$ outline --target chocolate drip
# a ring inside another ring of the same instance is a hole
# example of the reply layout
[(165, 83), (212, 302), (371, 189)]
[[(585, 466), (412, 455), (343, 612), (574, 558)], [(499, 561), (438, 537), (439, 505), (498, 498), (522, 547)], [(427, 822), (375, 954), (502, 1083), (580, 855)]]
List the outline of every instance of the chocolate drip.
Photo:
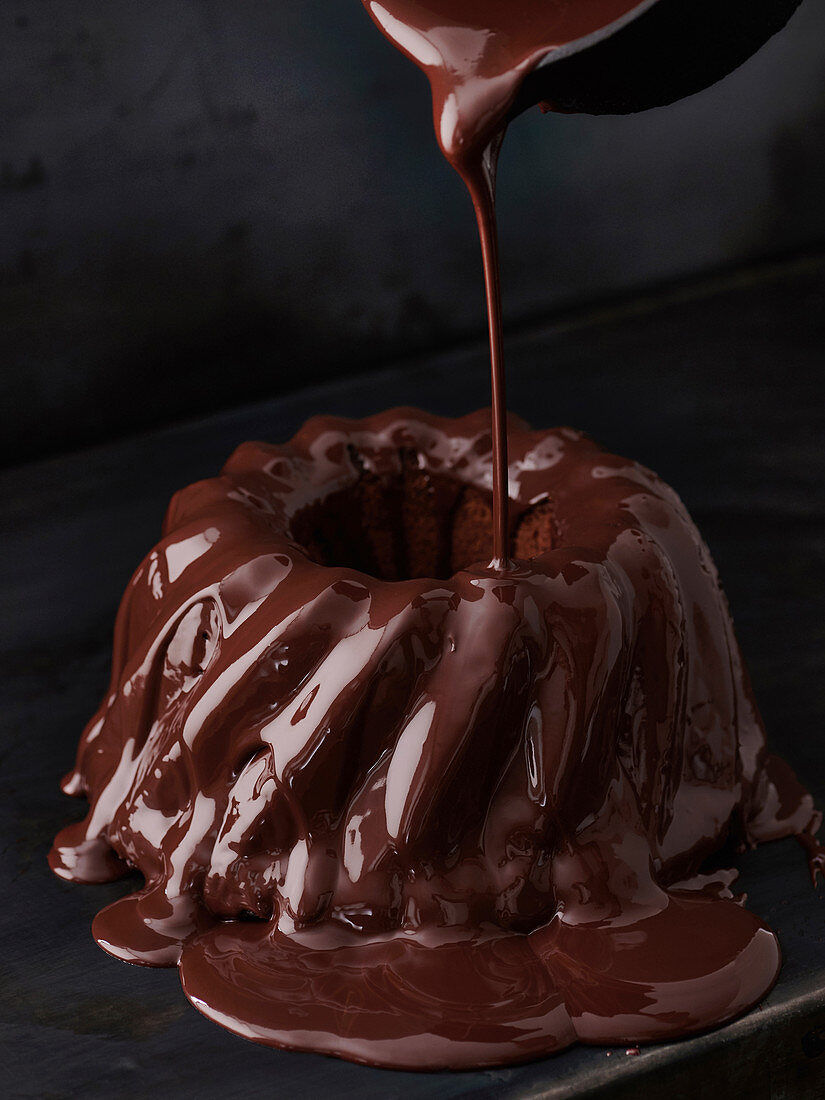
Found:
[(504, 571), (510, 564), (507, 548), (509, 522), (508, 445), (506, 425), (506, 389), (502, 321), (501, 285), (495, 200), (495, 180), (500, 141), (495, 140), (488, 146), (480, 163), (466, 162), (462, 173), (471, 195), (476, 215), (482, 252), (490, 345), (492, 412), (493, 466), (493, 549), (491, 566)]

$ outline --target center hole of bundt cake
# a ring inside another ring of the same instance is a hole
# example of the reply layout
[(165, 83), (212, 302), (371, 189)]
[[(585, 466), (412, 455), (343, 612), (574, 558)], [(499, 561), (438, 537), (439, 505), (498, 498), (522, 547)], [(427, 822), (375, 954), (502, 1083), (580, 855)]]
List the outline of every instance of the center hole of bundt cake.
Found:
[[(350, 452), (359, 476), (354, 483), (299, 512), (292, 520), (292, 535), (313, 561), (326, 566), (351, 568), (387, 581), (423, 578), (445, 579), (473, 564), (492, 559), (493, 512), (491, 491), (466, 483), (450, 473), (428, 470), (415, 449), (400, 450), (398, 467), (385, 474), (371, 471), (356, 453)], [(515, 506), (511, 518), (511, 555), (525, 561), (552, 548), (554, 540), (552, 505), (548, 499), (521, 511)]]

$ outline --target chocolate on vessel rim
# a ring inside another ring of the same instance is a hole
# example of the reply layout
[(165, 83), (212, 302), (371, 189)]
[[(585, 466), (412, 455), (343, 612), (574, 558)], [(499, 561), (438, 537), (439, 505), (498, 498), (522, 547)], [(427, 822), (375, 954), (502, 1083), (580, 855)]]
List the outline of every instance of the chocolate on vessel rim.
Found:
[[(172, 499), (161, 541), (135, 573), (118, 614), (110, 691), (85, 733), (66, 790), (90, 798), (90, 815), (58, 836), (50, 860), (62, 878), (103, 882), (139, 868), (146, 887), (101, 911), (93, 925), (98, 943), (120, 958), (149, 965), (179, 965), (185, 992), (208, 1017), (255, 1041), (406, 1068), (470, 1067), (523, 1060), (558, 1051), (573, 1042), (637, 1042), (690, 1033), (727, 1020), (758, 1001), (777, 977), (780, 954), (772, 931), (730, 898), (731, 873), (699, 874), (704, 858), (734, 835), (750, 842), (803, 831), (815, 811), (787, 767), (769, 754), (711, 559), (677, 497), (653, 474), (568, 429), (535, 433), (511, 418), (512, 568), (504, 574), (466, 556), (490, 544), (492, 453), (488, 411), (450, 422), (413, 410), (394, 410), (361, 422), (316, 418), (284, 447), (247, 443), (232, 456), (221, 477), (189, 487)], [(341, 547), (330, 514), (365, 536)]]

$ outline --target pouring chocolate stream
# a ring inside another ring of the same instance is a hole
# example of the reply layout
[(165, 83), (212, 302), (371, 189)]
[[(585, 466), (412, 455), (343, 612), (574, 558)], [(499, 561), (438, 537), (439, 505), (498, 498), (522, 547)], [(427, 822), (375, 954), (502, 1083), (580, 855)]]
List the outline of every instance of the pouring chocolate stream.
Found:
[(502, 569), (508, 562), (509, 521), (508, 444), (506, 425), (506, 384), (503, 343), (501, 289), (495, 195), (498, 159), (511, 111), (525, 78), (559, 48), (607, 28), (634, 9), (643, 10), (651, 5), (634, 0), (515, 0), (504, 4), (498, 0), (431, 0), (364, 0), (369, 13), (387, 37), (427, 74), (432, 88), (435, 130), (442, 153), (463, 179), (474, 204), (482, 252), (490, 344), (493, 454), (493, 565)]

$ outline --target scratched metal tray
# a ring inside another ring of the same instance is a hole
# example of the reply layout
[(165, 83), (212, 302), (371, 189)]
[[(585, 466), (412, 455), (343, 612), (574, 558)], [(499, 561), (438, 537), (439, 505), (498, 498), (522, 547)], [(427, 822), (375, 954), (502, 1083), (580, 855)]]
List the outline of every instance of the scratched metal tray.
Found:
[[(750, 1100), (825, 1097), (825, 895), (811, 889), (801, 852), (792, 840), (768, 846), (740, 861), (750, 906), (779, 931), (786, 961), (778, 984), (762, 1006), (721, 1031), (632, 1055), (620, 1050), (574, 1048), (555, 1059), (493, 1072), (414, 1075), (367, 1069), (319, 1056), (277, 1052), (245, 1043), (203, 1020), (184, 999), (174, 972), (141, 970), (110, 959), (91, 942), (90, 925), (95, 911), (125, 887), (72, 887), (50, 876), (44, 860), (53, 833), (81, 808), (58, 793), (58, 778), (71, 762), (78, 733), (105, 686), (110, 629), (117, 599), (134, 565), (154, 541), (167, 499), (177, 486), (213, 473), (236, 443), (248, 437), (283, 439), (314, 411), (357, 415), (411, 400), (451, 415), (486, 402), (482, 345), (370, 376), (1, 475), (0, 679), (0, 887), (0, 1095), (7, 1097), (281, 1097), (285, 1098), (498, 1097), (746, 1097)], [(707, 537), (722, 572), (771, 737), (825, 804), (825, 314), (825, 262), (813, 260), (638, 304), (610, 314), (522, 332), (511, 339), (511, 405), (538, 425), (565, 422), (586, 428), (611, 448), (651, 464), (679, 489)]]

